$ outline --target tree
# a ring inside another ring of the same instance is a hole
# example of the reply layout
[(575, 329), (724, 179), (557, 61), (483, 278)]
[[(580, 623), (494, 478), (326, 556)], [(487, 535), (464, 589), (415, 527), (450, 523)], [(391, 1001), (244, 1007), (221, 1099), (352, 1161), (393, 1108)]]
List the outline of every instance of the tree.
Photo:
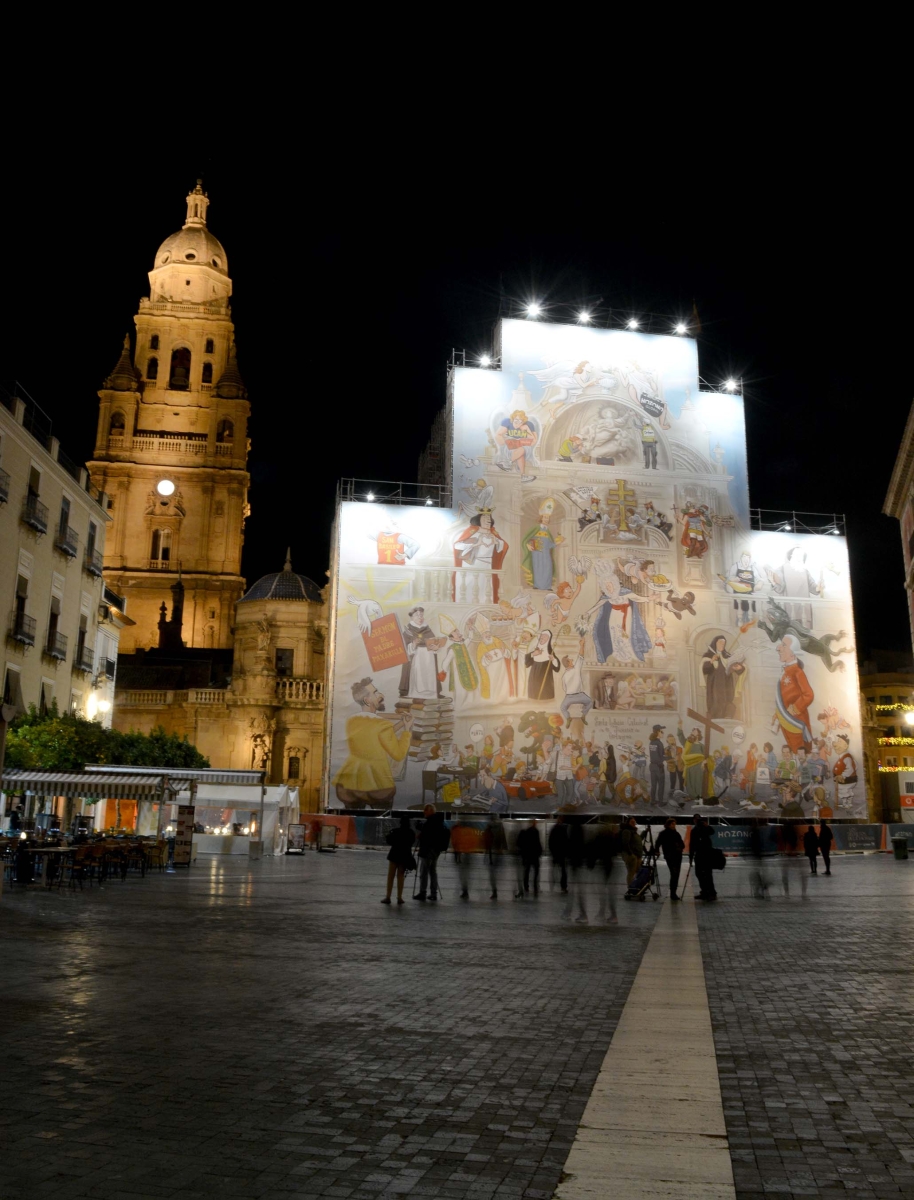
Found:
[(184, 737), (168, 733), (160, 726), (147, 735), (134, 730), (127, 733), (105, 728), (97, 722), (75, 714), (60, 714), (55, 704), (45, 713), (39, 713), (34, 706), (11, 723), (7, 738), (6, 767), (39, 770), (75, 771), (83, 769), (87, 763), (115, 764), (158, 767), (209, 767), (209, 761)]

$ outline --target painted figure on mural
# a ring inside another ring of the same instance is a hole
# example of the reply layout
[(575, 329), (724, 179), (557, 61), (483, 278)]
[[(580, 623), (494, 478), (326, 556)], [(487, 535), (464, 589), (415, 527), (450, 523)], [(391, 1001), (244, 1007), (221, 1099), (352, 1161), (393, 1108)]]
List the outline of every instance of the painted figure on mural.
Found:
[(685, 780), (685, 791), (694, 799), (701, 799), (706, 793), (707, 782), (705, 765), (706, 759), (706, 748), (699, 729), (694, 727), (687, 738), (684, 734), (681, 725), (677, 731), (677, 738), (682, 747), (682, 768)]
[(659, 416), (659, 422), (662, 429), (668, 430), (670, 426), (668, 407), (661, 396), (661, 390), (657, 375), (653, 372), (643, 367), (637, 362), (633, 362), (626, 378), (629, 395), (634, 403), (655, 415)]
[(357, 808), (389, 802), (395, 796), (396, 788), (390, 762), (401, 763), (406, 756), (410, 746), (412, 718), (410, 713), (399, 715), (393, 722), (384, 716), (385, 698), (375, 686), (372, 678), (367, 677), (352, 686), (352, 698), (361, 711), (347, 720), (346, 733), (348, 756), (332, 781), (338, 798), (348, 807)]
[(758, 590), (764, 582), (764, 573), (757, 563), (753, 560), (750, 552), (746, 549), (730, 567), (726, 575), (722, 574), (718, 576), (724, 583), (727, 592), (731, 594), (744, 595), (756, 594)]
[(800, 650), (799, 640), (793, 634), (788, 634), (779, 642), (777, 652), (782, 668), (776, 691), (776, 709), (771, 727), (774, 732), (781, 731), (785, 741), (793, 752), (802, 747), (810, 750), (812, 745), (812, 736), (808, 709), (814, 698), (814, 693), (803, 668), (803, 663), (797, 657)]
[(833, 768), (833, 775), (836, 787), (838, 806), (849, 811), (853, 811), (856, 785), (858, 781), (856, 760), (849, 751), (849, 738), (844, 734), (839, 734), (834, 739), (834, 748), (838, 756)]
[(527, 532), (524, 538), (525, 551), (522, 561), (522, 569), (525, 582), (537, 590), (552, 591), (555, 576), (554, 549), (565, 540), (562, 535), (553, 535), (549, 527), (555, 509), (556, 503), (553, 497), (546, 497), (539, 506), (539, 523)]
[(598, 661), (603, 664), (611, 657), (624, 661), (635, 659), (642, 661), (653, 646), (637, 606), (647, 601), (649, 597), (638, 595), (630, 589), (622, 586), (609, 564), (602, 564), (597, 576), (601, 594), (597, 602), (586, 614), (587, 618), (593, 618), (591, 632)]
[(527, 414), (522, 410), (518, 409), (502, 421), (495, 433), (496, 444), (504, 451), (508, 461), (497, 460), (496, 465), (508, 472), (518, 471), (520, 476), (522, 482), (532, 481), (536, 477), (527, 473), (527, 452), (533, 450), (537, 443), (538, 434), (528, 421)]
[(680, 542), (684, 549), (686, 558), (703, 558), (707, 553), (710, 547), (709, 542), (711, 531), (711, 524), (708, 505), (689, 504), (681, 515), (682, 531)]
[(737, 705), (747, 669), (743, 659), (735, 659), (726, 647), (727, 641), (726, 636), (720, 635), (713, 638), (703, 656), (702, 669), (706, 691), (706, 714), (713, 719), (736, 719)]
[(446, 613), (439, 616), (439, 627), (447, 642), (444, 654), (439, 657), (438, 679), (454, 699), (456, 712), (462, 710), (474, 699), (479, 683), (477, 669), (463, 635), (454, 621)]
[(370, 540), (376, 544), (377, 556), (378, 565), (396, 565), (404, 563), (415, 556), (420, 547), (420, 543), (402, 532), (399, 528), (398, 522), (390, 518), (381, 529), (368, 535)]
[(599, 409), (597, 416), (581, 429), (581, 436), (583, 443), (583, 462), (599, 465), (615, 465), (617, 460), (624, 461), (630, 458), (630, 441), (631, 435), (627, 411), (617, 411), (612, 405), (605, 405)]
[[(480, 681), (480, 695), (483, 700), (490, 701), (497, 705), (506, 703), (513, 698), (514, 694), (507, 658), (507, 648), (503, 640), (492, 633), (490, 620), (482, 614), (477, 614), (474, 621), (475, 629), (479, 639), (476, 645), (476, 660)], [(513, 728), (511, 734), (513, 739)]]
[(646, 418), (637, 420), (643, 456), (643, 464), (645, 469), (657, 470), (657, 445), (658, 439), (657, 432), (650, 420)]
[(409, 610), (409, 620), (402, 634), (409, 660), (401, 669), (399, 692), (401, 696), (419, 699), (436, 699), (440, 692), (436, 652), (445, 645), (445, 639), (436, 638), (431, 628), (426, 624), (424, 608), (417, 606)]
[[(469, 526), (456, 538), (453, 549), (455, 567), (490, 572), (500, 572), (509, 547), (505, 540), (501, 537), (494, 525), (494, 514), (489, 510), (483, 510), (470, 518)], [(491, 599), (497, 603), (499, 595), (499, 576), (493, 573)], [(457, 600), (457, 577), (456, 572), (453, 579), (452, 599)]]
[(538, 701), (555, 699), (554, 675), (560, 668), (560, 661), (553, 651), (551, 630), (542, 630), (535, 644), (525, 656), (525, 665), (527, 669), (527, 694), (529, 699)]
[(525, 659), (531, 647), (538, 640), (541, 624), (541, 617), (528, 594), (521, 592), (509, 603), (505, 601), (500, 602), (499, 608), (513, 621), (515, 632), (508, 648), (507, 660), (513, 695), (520, 696), (525, 692)]

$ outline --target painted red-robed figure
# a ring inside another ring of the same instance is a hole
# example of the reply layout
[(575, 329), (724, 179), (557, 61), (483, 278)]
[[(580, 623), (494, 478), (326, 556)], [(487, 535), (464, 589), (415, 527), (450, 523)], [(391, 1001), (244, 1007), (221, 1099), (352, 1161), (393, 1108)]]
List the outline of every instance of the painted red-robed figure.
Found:
[(796, 637), (788, 634), (778, 644), (778, 656), (782, 664), (782, 672), (777, 688), (775, 717), (781, 729), (785, 741), (793, 753), (802, 748), (810, 751), (812, 738), (808, 709), (814, 698), (814, 692), (797, 657), (799, 643)]
[[(496, 572), (501, 569), (509, 546), (499, 534), (494, 525), (493, 515), (489, 512), (484, 511), (471, 517), (469, 527), (463, 531), (454, 543), (454, 557), (455, 567)], [(499, 578), (497, 574), (492, 575), (492, 600), (497, 603), (499, 598)], [(452, 597), (456, 602), (456, 571), (452, 579)]]

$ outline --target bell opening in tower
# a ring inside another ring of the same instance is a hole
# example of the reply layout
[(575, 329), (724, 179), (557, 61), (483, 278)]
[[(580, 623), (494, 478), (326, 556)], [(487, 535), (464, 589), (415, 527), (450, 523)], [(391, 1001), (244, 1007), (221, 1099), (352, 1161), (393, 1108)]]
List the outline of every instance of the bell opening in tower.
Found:
[(171, 364), (169, 382), (169, 389), (174, 390), (188, 390), (190, 378), (191, 358), (191, 351), (185, 347), (181, 347), (174, 350), (171, 357)]

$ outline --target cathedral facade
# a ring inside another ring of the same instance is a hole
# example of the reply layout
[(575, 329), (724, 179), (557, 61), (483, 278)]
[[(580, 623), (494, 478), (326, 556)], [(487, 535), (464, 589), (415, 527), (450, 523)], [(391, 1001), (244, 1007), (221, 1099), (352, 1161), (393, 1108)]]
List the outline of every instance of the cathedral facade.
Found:
[(95, 452), (89, 467), (93, 484), (108, 496), (110, 524), (104, 552), (104, 577), (109, 586), (128, 598), (133, 625), (122, 634), (114, 712), (115, 728), (148, 731), (159, 725), (190, 739), (215, 767), (266, 767), (270, 782), (298, 785), (304, 808), (316, 804), (322, 765), (324, 602), (319, 588), (287, 564), (246, 590), (240, 564), (248, 511), (249, 400), (236, 358), (227, 254), (207, 225), (208, 198), (200, 180), (187, 197), (186, 223), (160, 245), (149, 273), (150, 294), (140, 300), (133, 353), (127, 336), (118, 362), (101, 389)]

